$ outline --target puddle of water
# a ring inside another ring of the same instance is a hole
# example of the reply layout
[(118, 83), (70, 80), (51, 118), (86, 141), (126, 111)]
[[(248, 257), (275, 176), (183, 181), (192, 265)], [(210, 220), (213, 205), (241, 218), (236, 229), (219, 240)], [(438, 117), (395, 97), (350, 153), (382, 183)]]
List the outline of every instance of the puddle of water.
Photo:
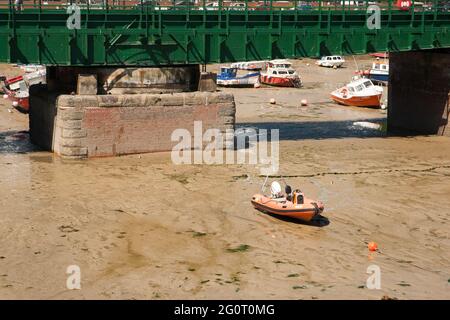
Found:
[(29, 136), (29, 132), (25, 131), (9, 131), (5, 132), (0, 132), (0, 154), (26, 153), (29, 152), (39, 151), (40, 149), (36, 146), (31, 143)]
[[(242, 123), (236, 125), (236, 132), (242, 134), (251, 129), (258, 131), (262, 129), (267, 129), (269, 135), (271, 129), (279, 129), (279, 134), (280, 140), (322, 139), (337, 138), (357, 138), (378, 137), (382, 137), (386, 136), (386, 119), (372, 119), (369, 121), (360, 120), (361, 123), (371, 123), (369, 127), (355, 125), (355, 121), (319, 121), (297, 122), (272, 122), (250, 123)], [(377, 126), (377, 130), (373, 128)]]

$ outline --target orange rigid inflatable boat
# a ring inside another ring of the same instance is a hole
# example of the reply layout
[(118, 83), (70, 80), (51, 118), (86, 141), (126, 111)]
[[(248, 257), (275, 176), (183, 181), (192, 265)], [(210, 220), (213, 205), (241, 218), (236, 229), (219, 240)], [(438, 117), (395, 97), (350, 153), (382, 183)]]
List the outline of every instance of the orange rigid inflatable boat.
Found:
[(324, 206), (321, 202), (306, 198), (300, 190), (296, 190), (292, 193), (290, 187), (286, 185), (286, 193), (284, 196), (281, 192), (281, 187), (278, 182), (273, 182), (271, 188), (272, 196), (267, 196), (260, 194), (255, 194), (252, 198), (251, 202), (254, 207), (262, 212), (299, 219), (305, 221), (310, 221), (315, 217), (324, 211)]

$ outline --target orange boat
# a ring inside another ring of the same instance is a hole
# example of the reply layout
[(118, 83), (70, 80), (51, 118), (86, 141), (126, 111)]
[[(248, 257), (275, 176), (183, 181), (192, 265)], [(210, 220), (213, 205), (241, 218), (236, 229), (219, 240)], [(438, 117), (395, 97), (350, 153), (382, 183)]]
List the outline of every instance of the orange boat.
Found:
[(361, 78), (363, 79), (358, 79), (351, 82), (345, 86), (332, 92), (331, 95), (332, 100), (340, 104), (351, 106), (364, 107), (381, 107), (381, 99), (383, 91), (381, 87), (373, 85), (372, 80)]
[(305, 221), (310, 221), (324, 211), (324, 206), (321, 202), (306, 198), (300, 190), (296, 190), (292, 193), (290, 186), (286, 186), (286, 193), (284, 196), (281, 192), (281, 187), (278, 182), (272, 182), (271, 189), (272, 194), (270, 197), (260, 194), (255, 194), (252, 198), (251, 202), (255, 208), (263, 212), (298, 219)]

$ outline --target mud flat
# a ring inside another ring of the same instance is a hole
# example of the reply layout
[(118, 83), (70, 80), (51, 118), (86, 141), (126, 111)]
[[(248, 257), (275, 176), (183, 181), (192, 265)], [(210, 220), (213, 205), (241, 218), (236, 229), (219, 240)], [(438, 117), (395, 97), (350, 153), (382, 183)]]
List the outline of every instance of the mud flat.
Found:
[[(350, 78), (354, 67), (338, 70), (317, 68), (307, 59), (295, 62), (305, 84), (304, 89), (224, 89), (235, 94), (238, 125), (259, 128), (280, 128), (280, 172), (291, 185), (299, 187), (312, 197), (320, 199), (327, 205), (321, 224), (308, 225), (280, 219), (255, 211), (250, 204), (250, 196), (260, 190), (263, 180), (257, 167), (248, 165), (172, 165), (169, 152), (85, 160), (64, 160), (50, 153), (40, 151), (29, 143), (27, 133), (27, 117), (9, 109), (8, 101), (0, 101), (0, 234), (0, 298), (74, 299), (83, 298), (108, 299), (229, 298), (246, 299), (379, 299), (384, 295), (400, 299), (449, 299), (450, 263), (449, 221), (450, 217), (450, 139), (445, 137), (385, 137), (383, 131), (354, 126), (355, 121), (382, 122), (386, 114), (380, 110), (339, 107), (329, 102), (327, 87)], [(82, 273), (81, 290), (66, 290), (66, 267), (79, 264)], [(373, 263), (381, 267), (381, 290), (366, 289), (367, 267)], [(379, 252), (369, 255), (366, 244), (370, 241), (378, 242)], [(297, 102), (304, 98), (310, 101), (309, 107), (300, 107)], [(274, 107), (267, 102), (273, 96), (278, 101)], [(308, 82), (317, 83), (309, 89)]]

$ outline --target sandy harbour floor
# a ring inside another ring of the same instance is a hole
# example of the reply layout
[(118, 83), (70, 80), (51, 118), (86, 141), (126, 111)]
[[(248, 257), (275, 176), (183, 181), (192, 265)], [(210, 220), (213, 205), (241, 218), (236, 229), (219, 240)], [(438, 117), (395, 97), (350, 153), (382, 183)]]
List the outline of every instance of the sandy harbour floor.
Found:
[[(8, 100), (0, 101), (0, 298), (5, 299), (294, 299), (378, 299), (385, 295), (400, 299), (450, 299), (450, 138), (425, 136), (413, 137), (386, 137), (383, 131), (354, 126), (354, 121), (385, 122), (386, 111), (338, 106), (329, 101), (329, 92), (349, 80), (356, 67), (350, 56), (345, 68), (336, 70), (316, 67), (309, 59), (294, 61), (303, 79), (304, 87), (283, 89), (269, 87), (221, 89), (235, 94), (238, 127), (280, 128), (280, 173), (290, 185), (300, 188), (310, 197), (322, 200), (326, 207), (322, 224), (303, 224), (270, 216), (252, 209), (250, 197), (259, 191), (264, 180), (254, 165), (173, 165), (169, 153), (136, 155), (75, 161), (62, 160), (49, 152), (40, 151), (28, 142), (28, 117), (12, 109)], [(66, 290), (66, 269), (70, 264), (81, 267), (81, 290)], [(368, 267), (374, 264), (381, 269), (381, 290), (365, 288)], [(369, 254), (367, 246), (368, 241), (376, 241), (380, 251)], [(1, 64), (0, 73), (16, 74), (18, 69)], [(357, 59), (360, 65), (369, 64), (369, 59), (362, 57)], [(300, 99), (309, 99), (308, 107), (300, 107)], [(276, 105), (268, 104), (271, 97), (276, 99)]]

